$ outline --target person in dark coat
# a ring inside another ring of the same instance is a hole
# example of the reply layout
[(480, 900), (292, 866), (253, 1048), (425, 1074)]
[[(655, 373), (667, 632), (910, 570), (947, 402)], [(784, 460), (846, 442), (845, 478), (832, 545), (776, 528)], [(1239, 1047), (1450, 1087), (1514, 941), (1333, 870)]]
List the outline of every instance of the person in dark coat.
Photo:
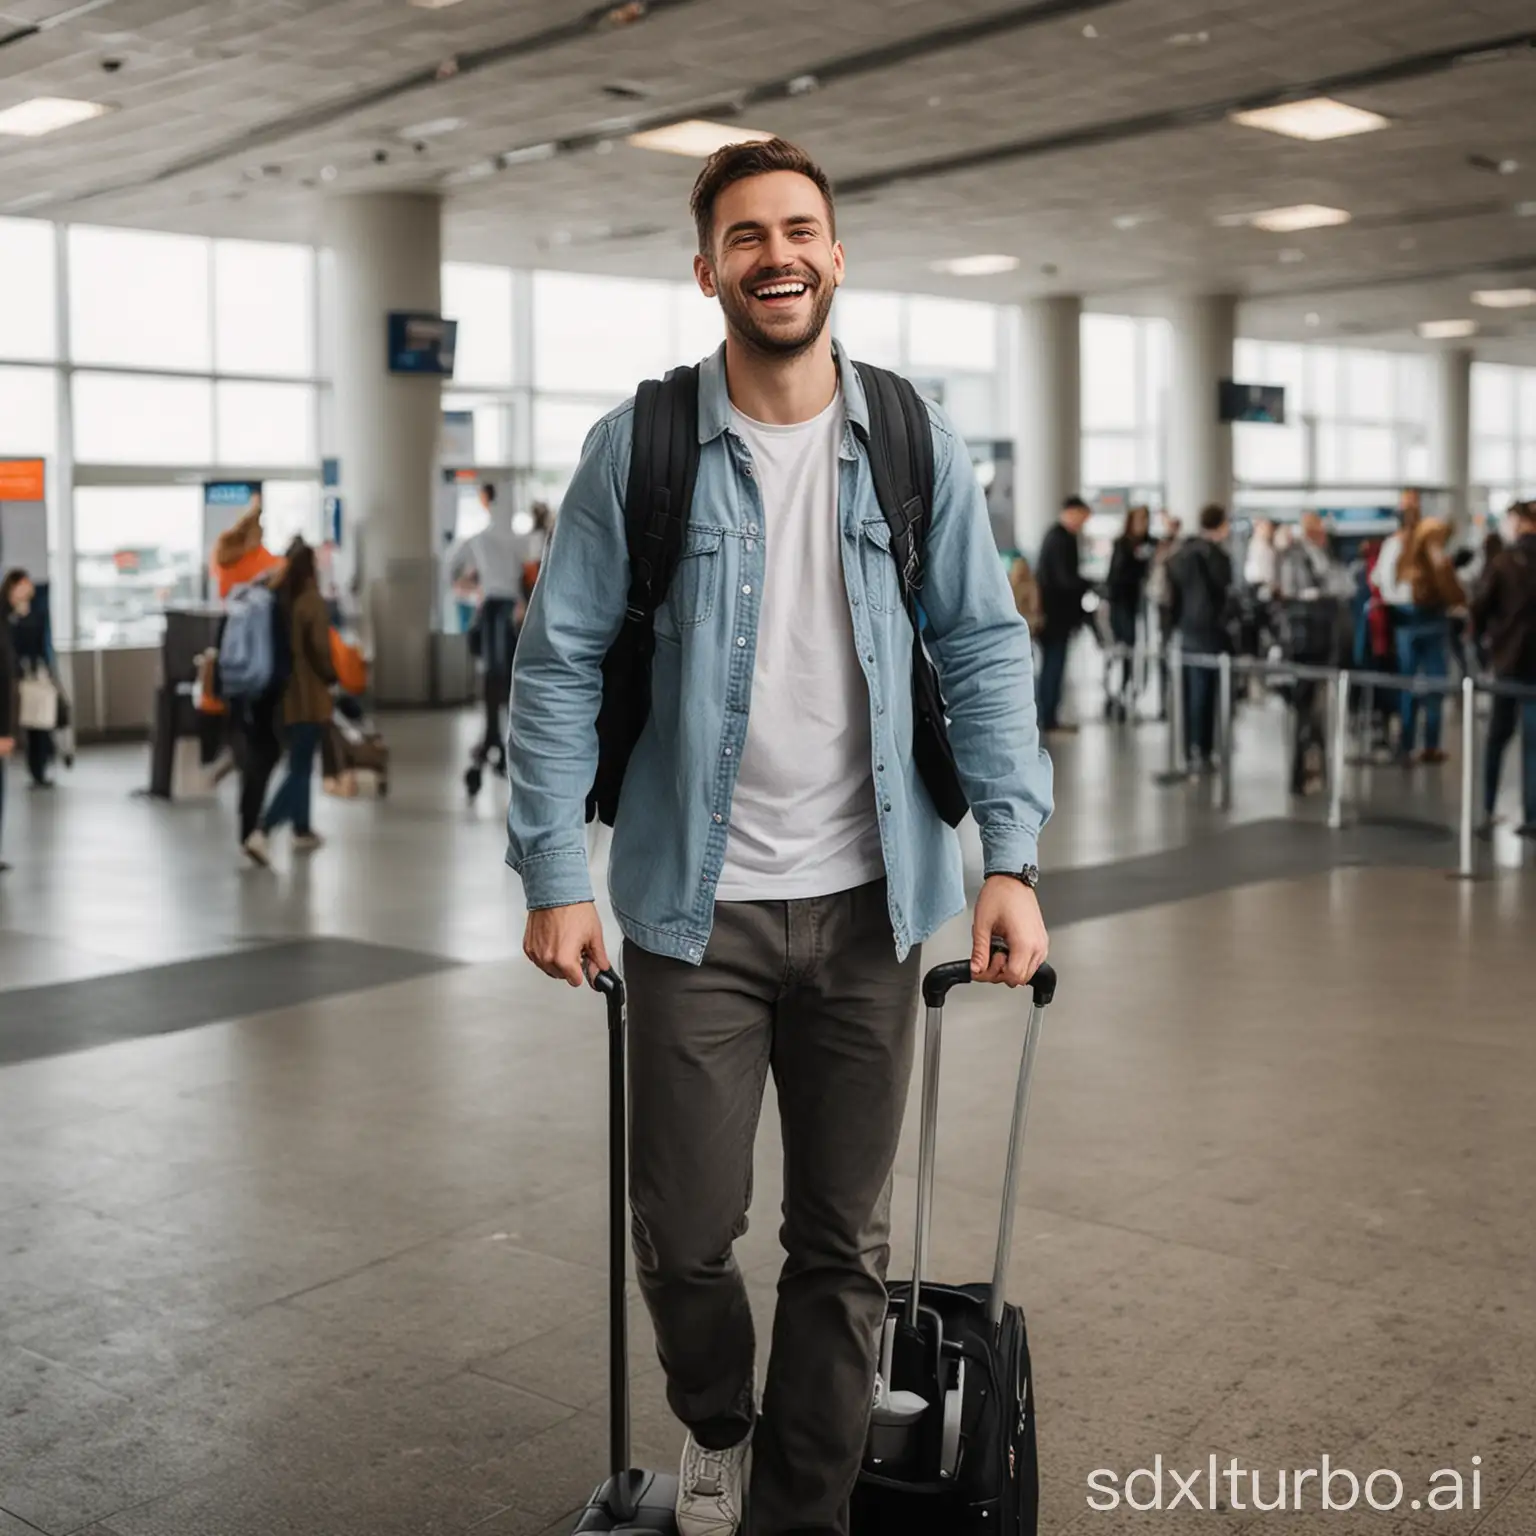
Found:
[[(6, 762), (15, 753), (20, 732), (20, 705), (19, 700), (20, 672), (12, 637), (14, 616), (25, 613), (29, 607), (33, 589), (31, 581), (23, 570), (11, 570), (0, 583), (0, 830), (3, 830)], [(0, 873), (10, 867), (0, 858)]]
[[(1536, 687), (1536, 502), (1524, 502), (1512, 509), (1515, 539), (1490, 560), (1470, 607), (1474, 630), (1487, 652), (1491, 670), (1498, 680)], [(1484, 836), (1492, 835), (1503, 756), (1519, 725), (1522, 736), (1522, 822), (1519, 835), (1536, 839), (1536, 701), (1497, 693), (1493, 699), (1484, 763)]]
[[(1133, 652), (1137, 643), (1138, 623), (1156, 545), (1151, 535), (1149, 507), (1137, 505), (1129, 508), (1122, 533), (1114, 544), (1106, 585), (1111, 635), (1116, 644)], [(1123, 720), (1127, 717), (1134, 693), (1137, 662), (1132, 654), (1120, 657), (1119, 682), (1109, 702), (1109, 713)]]
[[(1225, 508), (1210, 504), (1200, 514), (1200, 535), (1178, 551), (1169, 566), (1170, 619), (1186, 652), (1198, 654), (1222, 654), (1230, 649), (1229, 619), (1231, 612), (1234, 575), (1232, 561), (1225, 547), (1231, 528)], [(1185, 744), (1191, 767), (1209, 768), (1214, 751), (1218, 673), (1211, 667), (1187, 666), (1183, 669), (1186, 701)]]
[(1040, 639), (1042, 656), (1037, 696), (1040, 730), (1045, 731), (1075, 731), (1078, 727), (1061, 722), (1060, 713), (1070, 641), (1077, 628), (1084, 622), (1083, 599), (1091, 588), (1081, 575), (1079, 540), (1091, 510), (1079, 495), (1067, 498), (1058, 519), (1043, 539), (1036, 575), (1043, 615)]

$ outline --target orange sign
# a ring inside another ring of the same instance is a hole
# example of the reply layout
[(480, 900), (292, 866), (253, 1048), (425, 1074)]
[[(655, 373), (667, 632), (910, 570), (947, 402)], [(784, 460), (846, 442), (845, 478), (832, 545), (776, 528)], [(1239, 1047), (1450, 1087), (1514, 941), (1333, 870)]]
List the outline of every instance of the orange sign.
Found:
[(45, 500), (44, 460), (40, 459), (0, 459), (0, 502), (41, 502)]

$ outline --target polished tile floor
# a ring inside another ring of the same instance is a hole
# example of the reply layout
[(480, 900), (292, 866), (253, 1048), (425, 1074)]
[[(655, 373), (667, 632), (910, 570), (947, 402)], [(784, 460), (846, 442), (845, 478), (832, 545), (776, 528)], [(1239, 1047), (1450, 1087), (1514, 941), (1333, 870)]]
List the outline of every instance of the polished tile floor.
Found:
[[(389, 801), (323, 804), (324, 853), (266, 875), (236, 867), (230, 807), (133, 801), (142, 749), (94, 751), (52, 796), (12, 786), (5, 849), (17, 866), (0, 887), (0, 1042), (77, 1001), (114, 1025), (111, 1044), (27, 1038), (0, 1066), (0, 1536), (369, 1536), (560, 1532), (603, 1469), (603, 1035), (598, 1000), (543, 981), (519, 958), (519, 889), (500, 864), (499, 805), (466, 808), (455, 778), (472, 724), (449, 716), (390, 720), (398, 767)], [(1287, 804), (1276, 716), (1258, 709), (1243, 719), (1233, 815), (1216, 812), (1208, 785), (1157, 789), (1160, 728), (1090, 729), (1057, 749), (1061, 812), (1045, 843), (1060, 908), (1053, 944), (1063, 983), (1041, 1050), (1011, 1287), (1030, 1315), (1039, 1391), (1044, 1531), (1082, 1536), (1246, 1530), (1398, 1536), (1421, 1530), (1536, 1533), (1536, 1140), (1530, 1106), (1536, 1071), (1536, 879), (1513, 841), (1485, 850), (1482, 880), (1450, 880), (1456, 771), (1362, 776), (1353, 830), (1329, 835), (1318, 804)], [(987, 1273), (1020, 1007), (1012, 996), (958, 994), (948, 1031), (935, 1255), (943, 1278)], [(1318, 1466), (1323, 1455), (1360, 1473), (1394, 1469), (1407, 1489), (1399, 1512), (1108, 1513), (1088, 1508), (1090, 1471), (1241, 1463), (1261, 1471)], [(659, 1464), (677, 1453), (642, 1313), (634, 1307), (636, 1451)], [(765, 1116), (755, 1223), (741, 1250), (760, 1309), (772, 1304), (778, 1143)], [(1410, 1509), (1440, 1467), (1472, 1475), (1476, 1456), (1481, 1507), (1458, 1515)], [(899, 1162), (897, 1272), (909, 1261), (915, 1145)], [(312, 942), (341, 945), (283, 992), (266, 976)], [(934, 959), (965, 947), (958, 924), (929, 948)]]

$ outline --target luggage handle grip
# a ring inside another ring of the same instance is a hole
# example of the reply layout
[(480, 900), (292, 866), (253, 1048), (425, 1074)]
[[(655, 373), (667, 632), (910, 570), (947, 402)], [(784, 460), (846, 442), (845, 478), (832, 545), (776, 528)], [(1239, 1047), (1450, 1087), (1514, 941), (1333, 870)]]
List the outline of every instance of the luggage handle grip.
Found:
[[(973, 979), (969, 959), (937, 965), (928, 971), (923, 982), (923, 996), (926, 1006), (942, 1008), (950, 991), (957, 986), (971, 983)], [(1042, 962), (1028, 983), (1032, 990), (1035, 1006), (1047, 1007), (1053, 1000), (1056, 987), (1056, 974), (1049, 962)], [(999, 940), (994, 940), (993, 953), (1006, 952), (1006, 946)]]

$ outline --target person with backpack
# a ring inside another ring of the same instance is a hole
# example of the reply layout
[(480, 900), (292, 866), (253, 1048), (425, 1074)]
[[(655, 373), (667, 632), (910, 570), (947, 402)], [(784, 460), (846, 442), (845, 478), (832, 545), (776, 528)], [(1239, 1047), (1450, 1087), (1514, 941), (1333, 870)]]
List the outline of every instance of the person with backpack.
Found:
[[(1492, 558), (1470, 606), (1474, 633), (1486, 648), (1492, 673), (1500, 680), (1536, 688), (1536, 502), (1523, 502), (1512, 509), (1513, 541)], [(1536, 838), (1536, 699), (1519, 699), (1510, 695), (1494, 694), (1484, 762), (1484, 836), (1492, 834), (1504, 753), (1519, 726), (1521, 734), (1522, 837)]]
[[(891, 1178), (912, 1063), (921, 943), (964, 906), (960, 844), (951, 829), (969, 807), (979, 826), (986, 874), (973, 919), (973, 977), (1022, 986), (1044, 958), (1048, 941), (1035, 892), (1037, 837), (1051, 807), (1051, 772), (1033, 713), (1029, 630), (1015, 608), (969, 456), (944, 413), (895, 376), (851, 362), (827, 328), (844, 264), (827, 176), (800, 148), (776, 140), (724, 147), (708, 160), (693, 191), (699, 288), (723, 307), (728, 338), (717, 354), (641, 392), (594, 426), (563, 504), (515, 658), (509, 738), (509, 864), (522, 876), (529, 912), (523, 949), (540, 970), (576, 986), (611, 963), (590, 882), (583, 818), (588, 801), (614, 826), (608, 881), (621, 931), (630, 1028), (631, 1206), (639, 1283), (654, 1324), (671, 1407), (687, 1429), (676, 1510), (680, 1536), (731, 1536), (741, 1529), (750, 1445), (753, 1536), (844, 1532), (870, 1417), (885, 1296)], [(774, 1073), (785, 1151), (783, 1267), (762, 1405), (754, 1392), (754, 1319), (732, 1245), (746, 1228), (758, 1118), (768, 1073)]]
[(314, 767), (324, 729), (332, 719), (333, 705), (331, 690), (337, 681), (332, 649), (329, 611), (318, 587), (314, 549), (297, 537), (287, 552), (286, 567), (276, 588), (274, 609), (279, 655), (286, 651), (286, 665), (277, 667), (266, 695), (273, 712), (273, 724), (281, 724), (288, 757), (288, 770), (261, 816), (258, 827), (242, 843), (247, 854), (258, 865), (269, 866), (271, 833), (291, 823), (295, 852), (317, 851), (324, 843), (313, 827), (311, 814)]
[(1092, 587), (1080, 572), (1080, 539), (1091, 513), (1081, 496), (1068, 496), (1057, 520), (1043, 537), (1036, 574), (1044, 619), (1040, 634), (1041, 656), (1038, 703), (1040, 726), (1044, 732), (1076, 733), (1078, 725), (1060, 720), (1071, 638), (1087, 619), (1082, 602)]

